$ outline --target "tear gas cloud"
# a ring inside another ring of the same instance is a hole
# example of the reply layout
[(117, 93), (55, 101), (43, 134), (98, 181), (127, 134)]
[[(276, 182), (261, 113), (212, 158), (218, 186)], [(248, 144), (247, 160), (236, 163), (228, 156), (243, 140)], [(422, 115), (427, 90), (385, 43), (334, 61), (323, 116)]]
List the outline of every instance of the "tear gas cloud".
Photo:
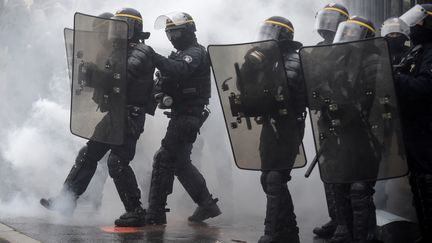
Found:
[[(76, 154), (85, 141), (70, 134), (69, 125), (70, 82), (68, 77), (63, 36), (63, 27), (73, 28), (73, 12), (80, 12), (95, 15), (105, 12), (114, 12), (121, 7), (133, 7), (140, 11), (144, 20), (144, 30), (152, 33), (147, 43), (160, 53), (167, 55), (172, 48), (163, 30), (153, 30), (153, 23), (158, 15), (174, 11), (184, 11), (192, 15), (196, 22), (198, 40), (203, 45), (248, 42), (255, 40), (258, 28), (264, 19), (274, 15), (284, 16), (291, 20), (296, 30), (295, 39), (307, 45), (313, 45), (319, 41), (319, 37), (313, 30), (313, 22), (316, 11), (328, 2), (323, 0), (283, 0), (263, 1), (257, 0), (239, 1), (218, 0), (206, 1), (191, 0), (183, 1), (168, 0), (126, 1), (102, 0), (0, 0), (0, 118), (2, 122), (0, 129), (0, 214), (12, 217), (47, 214), (39, 205), (39, 198), (57, 194), (75, 159)], [(248, 213), (263, 217), (265, 210), (265, 196), (259, 183), (260, 172), (238, 170), (234, 164), (216, 89), (212, 83), (211, 115), (202, 129), (192, 155), (193, 161), (201, 168), (211, 192), (219, 198), (224, 215), (228, 216), (233, 209), (237, 214)], [(143, 195), (142, 202), (146, 205), (153, 155), (159, 147), (166, 128), (167, 118), (159, 112), (153, 117), (148, 116), (144, 132), (138, 144), (136, 157), (131, 163), (135, 170)], [(295, 171), (289, 186), (292, 191), (297, 214), (307, 213), (311, 216), (316, 210), (325, 211), (324, 195), (316, 170), (310, 180), (303, 179), (304, 169)], [(103, 208), (114, 207), (110, 220), (119, 215), (123, 209), (112, 182), (109, 178), (104, 190)], [(182, 207), (193, 208), (193, 203), (176, 181), (174, 192), (167, 202), (171, 208)], [(309, 160), (313, 159), (314, 151), (310, 130), (305, 134), (305, 145)], [(172, 214), (179, 212), (174, 209)]]

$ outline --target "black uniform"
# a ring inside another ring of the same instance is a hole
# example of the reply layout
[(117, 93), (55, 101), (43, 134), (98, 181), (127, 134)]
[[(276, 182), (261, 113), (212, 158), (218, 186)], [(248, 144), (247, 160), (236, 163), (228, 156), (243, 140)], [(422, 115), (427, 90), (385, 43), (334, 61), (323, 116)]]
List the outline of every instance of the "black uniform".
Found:
[[(288, 48), (282, 48), (285, 68), (288, 80), (288, 85), (289, 93), (293, 95), (292, 102), (293, 106), (289, 107), (290, 111), (287, 115), (268, 115), (263, 117), (263, 121), (260, 139), (260, 156), (263, 164), (290, 164), (293, 168), (303, 137), (304, 131), (304, 127), (306, 100), (304, 82), (301, 73), (299, 57), (295, 50)], [(261, 177), (261, 184), (267, 196), (267, 205), (265, 223), (265, 235), (261, 238), (259, 242), (298, 242), (298, 229), (292, 199), (288, 188), (287, 183), (291, 178), (291, 169), (280, 171), (271, 170), (269, 171), (263, 170)], [(299, 128), (299, 131), (293, 131), (293, 128)]]
[[(359, 167), (358, 172), (367, 173), (367, 178), (376, 177), (378, 172), (378, 162), (380, 158), (377, 141), (371, 138), (369, 128), (362, 120), (361, 116), (367, 117), (373, 101), (374, 97), (365, 95), (365, 90), (373, 90), (375, 86), (376, 75), (378, 75), (379, 67), (376, 54), (363, 53), (362, 64), (359, 68), (361, 72), (355, 83), (349, 84), (354, 89), (347, 92), (352, 92), (350, 99), (355, 99), (355, 103), (361, 105), (361, 112), (354, 107), (339, 107), (343, 116), (341, 119), (341, 131), (337, 137), (329, 136), (326, 140), (326, 147), (332, 148), (323, 153), (324, 158), (331, 161), (333, 159), (346, 162)], [(355, 183), (332, 184), (332, 190), (334, 194), (335, 212), (337, 227), (336, 231), (330, 242), (365, 242), (374, 238), (374, 232), (376, 224), (375, 208), (373, 200), (374, 188), (375, 182), (353, 182)], [(362, 166), (364, 168), (371, 168), (368, 170), (361, 170)], [(324, 114), (323, 119), (327, 119)], [(343, 86), (348, 87), (343, 84), (339, 84)]]
[(422, 42), (412, 48), (406, 57), (407, 59), (402, 72), (396, 75), (395, 78), (399, 99), (399, 103), (401, 108), (402, 122), (404, 126), (404, 135), (407, 152), (407, 158), (411, 172), (410, 179), (418, 219), (425, 242), (432, 242), (432, 137), (432, 42), (430, 41), (432, 37), (432, 31), (429, 30), (428, 37), (428, 41)]
[[(95, 172), (99, 160), (110, 150), (110, 154), (108, 160), (109, 175), (113, 178), (114, 182), (125, 208), (128, 212), (140, 207), (140, 198), (141, 194), (133, 171), (129, 164), (134, 157), (137, 140), (144, 129), (145, 115), (147, 113), (154, 114), (153, 102), (151, 96), (153, 84), (153, 77), (154, 67), (151, 60), (143, 50), (145, 44), (141, 43), (137, 44), (131, 43), (128, 51), (127, 80), (127, 107), (128, 111), (124, 121), (127, 123), (125, 136), (123, 144), (119, 145), (112, 145), (89, 140), (86, 145), (80, 150), (75, 163), (65, 181), (62, 195), (70, 193), (75, 201), (86, 189)], [(103, 126), (97, 126), (94, 133), (100, 133)], [(46, 206), (51, 207), (52, 199)], [(107, 114), (101, 122), (106, 122)]]
[[(332, 43), (335, 37), (336, 32), (340, 23), (347, 20), (349, 17), (349, 11), (344, 5), (335, 3), (326, 4), (322, 9), (317, 12), (315, 19), (315, 29), (324, 40), (316, 45), (327, 45)], [(330, 221), (320, 227), (313, 228), (313, 233), (319, 237), (328, 238), (332, 236), (337, 227), (336, 222), (335, 193), (333, 188), (333, 184), (328, 183), (324, 183), (324, 187)], [(314, 55), (312, 52), (312, 56)]]
[[(330, 183), (322, 183), (324, 184), (324, 188), (326, 199), (330, 221), (322, 226), (314, 229), (313, 232), (318, 235), (318, 236), (327, 238), (332, 236), (334, 231), (335, 231), (337, 226), (336, 221), (336, 210), (335, 193), (334, 184)], [(332, 40), (325, 40), (318, 43), (317, 46), (324, 45), (328, 45), (332, 43)], [(313, 53), (310, 54), (313, 55)]]
[(201, 206), (209, 205), (216, 203), (210, 194), (206, 185), (205, 179), (195, 166), (191, 163), (190, 156), (192, 148), (202, 123), (204, 107), (208, 104), (211, 92), (210, 87), (210, 65), (205, 48), (197, 43), (195, 38), (187, 47), (177, 52), (172, 52), (167, 59), (159, 54), (154, 54), (155, 65), (160, 71), (163, 78), (162, 88), (162, 92), (172, 97), (173, 101), (169, 115), (170, 120), (168, 125), (166, 134), (161, 143), (161, 148), (155, 153), (149, 198), (149, 207), (147, 213), (148, 223), (153, 224), (166, 224), (165, 208), (168, 195), (172, 193), (173, 182), (175, 174), (194, 202)]

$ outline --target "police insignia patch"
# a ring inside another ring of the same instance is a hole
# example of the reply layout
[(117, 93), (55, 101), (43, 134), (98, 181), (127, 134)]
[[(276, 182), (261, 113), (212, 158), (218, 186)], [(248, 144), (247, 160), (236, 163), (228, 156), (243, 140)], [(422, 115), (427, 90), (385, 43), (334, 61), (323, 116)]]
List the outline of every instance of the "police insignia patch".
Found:
[(191, 56), (187, 55), (185, 56), (184, 56), (183, 60), (187, 62), (187, 63), (191, 63), (193, 59), (192, 58)]

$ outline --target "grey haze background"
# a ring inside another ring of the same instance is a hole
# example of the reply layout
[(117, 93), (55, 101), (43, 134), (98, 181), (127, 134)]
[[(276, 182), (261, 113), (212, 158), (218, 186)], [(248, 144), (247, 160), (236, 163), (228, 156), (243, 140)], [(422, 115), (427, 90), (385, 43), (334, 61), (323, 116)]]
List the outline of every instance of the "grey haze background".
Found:
[[(209, 44), (249, 42), (254, 40), (260, 23), (270, 16), (279, 15), (289, 18), (293, 23), (296, 31), (295, 39), (309, 46), (319, 42), (318, 34), (313, 32), (313, 22), (316, 11), (329, 1), (321, 0), (215, 0), (209, 1), (191, 0), (137, 1), (99, 0), (0, 0), (0, 188), (0, 216), (5, 217), (32, 216), (37, 217), (56, 217), (39, 206), (39, 198), (57, 194), (75, 159), (76, 153), (86, 141), (69, 134), (69, 112), (70, 94), (62, 28), (73, 26), (73, 15), (76, 11), (96, 15), (106, 11), (113, 12), (122, 7), (132, 7), (141, 11), (144, 21), (144, 30), (153, 33), (147, 43), (166, 56), (172, 48), (163, 31), (153, 30), (153, 23), (158, 15), (178, 10), (190, 13), (196, 21), (198, 39), (205, 47)], [(202, 129), (193, 154), (194, 162), (200, 166), (212, 193), (220, 199), (224, 217), (235, 214), (249, 214), (265, 217), (265, 196), (259, 183), (260, 172), (240, 170), (234, 165), (215, 86), (210, 104), (211, 116)], [(140, 139), (136, 157), (132, 163), (143, 192), (142, 202), (146, 205), (153, 155), (159, 146), (168, 120), (159, 112), (155, 117), (148, 117), (144, 133)], [(325, 213), (326, 207), (321, 183), (315, 170), (311, 179), (304, 179), (305, 168), (295, 171), (289, 186), (292, 191), (297, 214), (316, 219), (316, 215)], [(105, 220), (109, 222), (122, 213), (123, 209), (110, 177), (104, 189), (103, 207)], [(189, 214), (195, 206), (176, 181), (174, 193), (167, 202), (172, 209), (169, 218), (183, 213), (175, 208), (187, 209), (184, 214)], [(309, 161), (313, 158), (314, 152), (310, 129), (304, 137)]]

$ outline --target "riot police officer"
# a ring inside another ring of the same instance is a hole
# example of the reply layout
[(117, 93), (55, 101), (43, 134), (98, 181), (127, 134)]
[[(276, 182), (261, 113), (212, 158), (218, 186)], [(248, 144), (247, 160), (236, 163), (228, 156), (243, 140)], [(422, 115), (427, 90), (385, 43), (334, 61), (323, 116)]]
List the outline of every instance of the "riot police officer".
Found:
[[(145, 118), (145, 114), (154, 114), (155, 105), (152, 98), (152, 94), (154, 66), (150, 57), (145, 54), (145, 47), (144, 40), (148, 38), (149, 34), (142, 32), (142, 16), (137, 10), (130, 8), (125, 8), (116, 12), (113, 18), (125, 21), (129, 27), (127, 35), (128, 43), (127, 70), (126, 118), (121, 118), (126, 124), (126, 130), (123, 143), (119, 145), (113, 145), (95, 141), (90, 139), (87, 143), (79, 152), (74, 165), (68, 175), (64, 183), (62, 191), (59, 196), (53, 198), (41, 199), (41, 204), (45, 207), (52, 210), (61, 209), (66, 209), (69, 213), (73, 212), (78, 198), (86, 189), (95, 172), (99, 160), (109, 151), (108, 163), (109, 174), (113, 179), (120, 198), (127, 212), (122, 215), (114, 222), (118, 226), (143, 226), (145, 222), (145, 211), (141, 206), (140, 198), (141, 194), (137, 184), (135, 175), (129, 164), (134, 157), (137, 140), (143, 131)], [(98, 125), (95, 130), (93, 136), (104, 131), (100, 131), (101, 123), (106, 121), (107, 114)], [(95, 65), (89, 65), (92, 74), (100, 72)], [(64, 202), (71, 204), (69, 208), (61, 208)], [(109, 110), (109, 102), (105, 108), (99, 108)], [(93, 97), (94, 102), (99, 102), (97, 98)], [(105, 93), (102, 97), (105, 97), (110, 94)]]
[(399, 102), (401, 107), (402, 123), (404, 126), (404, 136), (407, 153), (407, 159), (411, 171), (410, 178), (410, 182), (414, 198), (414, 202), (421, 231), (422, 237), (418, 242), (432, 242), (432, 134), (432, 23), (432, 4), (422, 4), (415, 6), (400, 17), (410, 28), (410, 36), (413, 47), (402, 60), (400, 69), (396, 69), (395, 82), (399, 97)]
[(155, 28), (165, 28), (166, 36), (177, 51), (170, 54), (167, 58), (155, 53), (153, 49), (147, 48), (152, 54), (154, 63), (160, 72), (156, 97), (160, 101), (159, 108), (170, 108), (172, 112), (165, 112), (170, 119), (165, 137), (161, 140), (161, 148), (155, 153), (149, 197), (149, 205), (146, 217), (146, 223), (158, 225), (166, 224), (166, 204), (168, 195), (172, 193), (174, 178), (176, 176), (189, 195), (198, 206), (193, 215), (187, 218), (191, 221), (202, 221), (220, 215), (221, 211), (217, 205), (218, 199), (213, 199), (207, 188), (205, 178), (191, 162), (190, 157), (193, 144), (197, 137), (199, 130), (208, 114), (205, 108), (208, 104), (211, 93), (210, 86), (210, 65), (205, 48), (198, 43), (195, 33), (196, 29), (195, 22), (189, 14), (182, 12), (175, 12), (165, 15), (159, 16), (155, 23)]
[[(408, 25), (398, 18), (396, 17), (385, 20), (381, 28), (381, 36), (387, 40), (389, 48), (389, 52), (391, 60), (393, 66), (399, 66), (401, 60), (407, 53), (409, 49), (409, 29)], [(378, 209), (382, 209), (386, 208), (387, 201), (388, 199), (388, 195), (385, 188), (387, 183), (387, 180), (377, 182), (375, 189), (376, 190), (375, 197), (375, 204)], [(397, 136), (396, 139), (398, 143), (399, 149), (400, 152), (404, 151), (403, 146), (404, 148), (402, 136)], [(391, 143), (393, 137), (388, 135), (386, 143)], [(392, 130), (395, 126), (390, 126), (392, 127), (388, 127), (388, 131)], [(397, 133), (401, 135), (401, 132)]]
[(315, 20), (315, 29), (324, 40), (317, 45), (332, 44), (339, 24), (340, 23), (349, 19), (349, 14), (348, 10), (344, 5), (337, 3), (331, 3), (324, 6), (317, 14)]
[[(331, 3), (326, 5), (317, 13), (315, 21), (315, 29), (320, 35), (324, 39), (316, 45), (325, 45), (332, 44), (338, 27), (340, 23), (349, 19), (349, 13), (347, 9), (344, 5), (336, 3)], [(320, 227), (313, 228), (313, 233), (320, 237), (325, 238), (330, 238), (333, 234), (336, 229), (336, 220), (335, 203), (333, 185), (330, 183), (324, 183), (324, 186), (330, 220), (330, 221)]]
[(398, 18), (388, 18), (383, 24), (381, 30), (381, 36), (386, 38), (388, 42), (389, 46), (389, 50), (391, 55), (392, 63), (394, 65), (400, 64), (401, 60), (405, 55), (409, 49), (409, 46), (406, 44), (409, 40), (409, 28), (407, 24)]
[[(337, 228), (330, 240), (331, 243), (366, 242), (374, 239), (374, 232), (376, 225), (375, 207), (373, 201), (374, 188), (375, 182), (360, 182), (334, 184)], [(348, 20), (340, 24), (335, 36), (334, 43), (353, 41), (374, 37), (376, 31), (372, 22), (365, 18), (358, 16), (353, 16)], [(355, 131), (350, 131), (344, 136), (355, 136), (357, 146), (364, 146), (361, 151), (362, 155), (358, 155), (355, 157), (362, 158), (364, 166), (368, 164), (376, 164), (379, 159), (375, 157), (376, 146), (373, 141), (369, 141), (368, 135), (360, 128)], [(375, 84), (369, 82), (375, 82), (377, 74), (374, 59), (367, 53), (362, 53), (363, 64), (360, 70), (363, 71), (361, 83), (354, 85), (360, 90), (367, 89), (375, 86)], [(362, 113), (367, 113), (370, 106), (371, 99), (359, 97), (353, 97), (361, 101)], [(348, 157), (339, 157), (334, 159), (345, 160), (350, 159), (349, 155)], [(331, 154), (323, 154), (326, 159), (331, 158)], [(331, 143), (330, 147), (337, 148), (337, 143)], [(341, 146), (351, 146), (348, 144), (343, 144), (341, 141)], [(371, 173), (377, 170), (371, 168)], [(362, 97), (363, 93), (357, 93)]]
[[(292, 199), (288, 188), (287, 183), (291, 178), (290, 174), (295, 161), (298, 150), (303, 138), (306, 101), (304, 83), (302, 78), (299, 57), (297, 51), (302, 45), (302, 44), (293, 40), (294, 34), (294, 28), (292, 24), (288, 19), (278, 16), (274, 16), (265, 20), (260, 29), (259, 36), (259, 40), (277, 40), (281, 49), (283, 57), (285, 70), (287, 77), (289, 90), (292, 96), (292, 105), (287, 114), (270, 114), (264, 115), (258, 119), (262, 127), (260, 138), (260, 156), (263, 164), (262, 168), (272, 168), (266, 164), (279, 164), (291, 165), (290, 169), (280, 170), (263, 169), (261, 176), (261, 184), (267, 196), (267, 199), (264, 235), (259, 239), (258, 243), (279, 242), (299, 242), (298, 229)], [(293, 132), (293, 128), (300, 131)]]

